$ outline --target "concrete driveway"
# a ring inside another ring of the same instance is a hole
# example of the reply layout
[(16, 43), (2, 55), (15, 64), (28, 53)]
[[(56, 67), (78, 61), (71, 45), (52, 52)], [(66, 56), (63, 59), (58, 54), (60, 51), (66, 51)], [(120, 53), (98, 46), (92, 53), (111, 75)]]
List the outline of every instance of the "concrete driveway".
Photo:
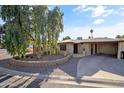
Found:
[(81, 59), (79, 61), (77, 65), (77, 77), (85, 77), (100, 78), (105, 79), (120, 80), (124, 80), (124, 59), (122, 59), (120, 60), (113, 57), (112, 57), (105, 55), (91, 55), (93, 56), (84, 57)]

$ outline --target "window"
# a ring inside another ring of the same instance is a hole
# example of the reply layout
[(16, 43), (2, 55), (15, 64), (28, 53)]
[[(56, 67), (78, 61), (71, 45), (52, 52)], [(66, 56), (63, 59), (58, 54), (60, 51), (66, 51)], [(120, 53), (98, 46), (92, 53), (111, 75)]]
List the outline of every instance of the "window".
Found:
[(60, 50), (65, 51), (66, 51), (66, 44), (60, 44)]

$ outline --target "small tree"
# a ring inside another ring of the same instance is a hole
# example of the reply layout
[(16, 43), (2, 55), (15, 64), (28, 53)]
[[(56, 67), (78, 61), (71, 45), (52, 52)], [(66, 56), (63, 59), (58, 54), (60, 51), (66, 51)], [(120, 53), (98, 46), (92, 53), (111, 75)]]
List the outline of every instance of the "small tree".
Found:
[(121, 38), (121, 36), (119, 35), (117, 35), (116, 38)]
[(122, 35), (122, 38), (124, 38), (124, 35)]
[(84, 38), (81, 37), (77, 37), (77, 40), (82, 40)]
[(63, 38), (63, 40), (67, 40), (72, 38), (69, 36), (67, 36)]
[(124, 35), (117, 35), (116, 38), (120, 38), (120, 39), (124, 38)]

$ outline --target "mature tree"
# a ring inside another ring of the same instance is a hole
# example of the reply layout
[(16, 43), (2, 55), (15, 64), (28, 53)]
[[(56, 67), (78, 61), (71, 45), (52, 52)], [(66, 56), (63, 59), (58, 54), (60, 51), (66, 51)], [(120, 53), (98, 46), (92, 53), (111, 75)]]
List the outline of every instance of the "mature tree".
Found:
[(7, 49), (7, 50), (10, 54), (14, 56), (14, 55), (18, 54), (18, 55), (20, 58), (24, 58), (26, 51), (27, 46), (31, 44), (33, 45), (34, 53), (36, 53), (38, 58), (41, 53), (41, 51), (44, 52), (46, 51), (48, 54), (48, 51), (50, 52), (49, 54), (52, 54), (57, 53), (59, 48), (58, 49), (57, 43), (59, 35), (63, 30), (63, 14), (60, 10), (60, 8), (56, 6), (53, 10), (48, 10), (48, 7), (46, 6), (11, 6), (7, 5), (9, 6), (1, 6), (1, 16), (2, 18), (5, 22), (4, 28), (5, 34), (5, 42)]
[(59, 36), (60, 33), (63, 32), (63, 14), (60, 10), (60, 8), (56, 6), (52, 11), (49, 11), (48, 18), (48, 33), (47, 31), (48, 37), (48, 41), (49, 49), (48, 49), (51, 55), (52, 54), (57, 53), (59, 48), (58, 47), (57, 43)]
[(77, 37), (77, 40), (82, 40), (84, 38), (81, 37)]
[(8, 6), (2, 6), (1, 9), (1, 16), (2, 18), (5, 22), (4, 26), (5, 36), (5, 43), (7, 50), (10, 54), (14, 56), (14, 55), (18, 54), (19, 57), (22, 58), (26, 55), (25, 54), (26, 51), (25, 51), (28, 44), (27, 41), (28, 43), (28, 36), (24, 33), (28, 33), (29, 29), (29, 23), (28, 25), (29, 21), (28, 23), (29, 17), (28, 13), (29, 7), (27, 6), (15, 6), (17, 5), (12, 6), (6, 5)]
[(69, 36), (67, 36), (63, 38), (63, 40), (67, 40), (72, 38)]
[(33, 42), (34, 54), (37, 54), (37, 57), (41, 57), (39, 56), (41, 52), (41, 47), (43, 47), (44, 39), (46, 33), (47, 25), (47, 18), (48, 10), (47, 6), (41, 5), (43, 6), (32, 6), (33, 10), (32, 11), (32, 17), (31, 15), (32, 21), (32, 30), (33, 34), (34, 42)]
[(59, 35), (63, 30), (63, 14), (60, 10), (59, 7), (56, 6), (53, 10), (48, 10), (47, 6), (33, 6), (32, 19), (32, 23), (33, 27), (32, 25), (33, 28), (32, 28), (34, 36), (34, 49), (36, 49), (38, 56), (41, 52), (42, 50), (42, 54), (44, 52), (47, 54), (52, 54), (57, 53), (58, 49), (58, 47), (57, 43)]

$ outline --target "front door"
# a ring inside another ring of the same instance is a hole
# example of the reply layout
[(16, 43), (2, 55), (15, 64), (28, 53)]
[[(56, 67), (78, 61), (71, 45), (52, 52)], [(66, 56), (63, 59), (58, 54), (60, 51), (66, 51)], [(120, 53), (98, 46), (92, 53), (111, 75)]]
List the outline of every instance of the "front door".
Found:
[(74, 44), (73, 48), (74, 46), (74, 54), (77, 54), (78, 52), (78, 44)]

